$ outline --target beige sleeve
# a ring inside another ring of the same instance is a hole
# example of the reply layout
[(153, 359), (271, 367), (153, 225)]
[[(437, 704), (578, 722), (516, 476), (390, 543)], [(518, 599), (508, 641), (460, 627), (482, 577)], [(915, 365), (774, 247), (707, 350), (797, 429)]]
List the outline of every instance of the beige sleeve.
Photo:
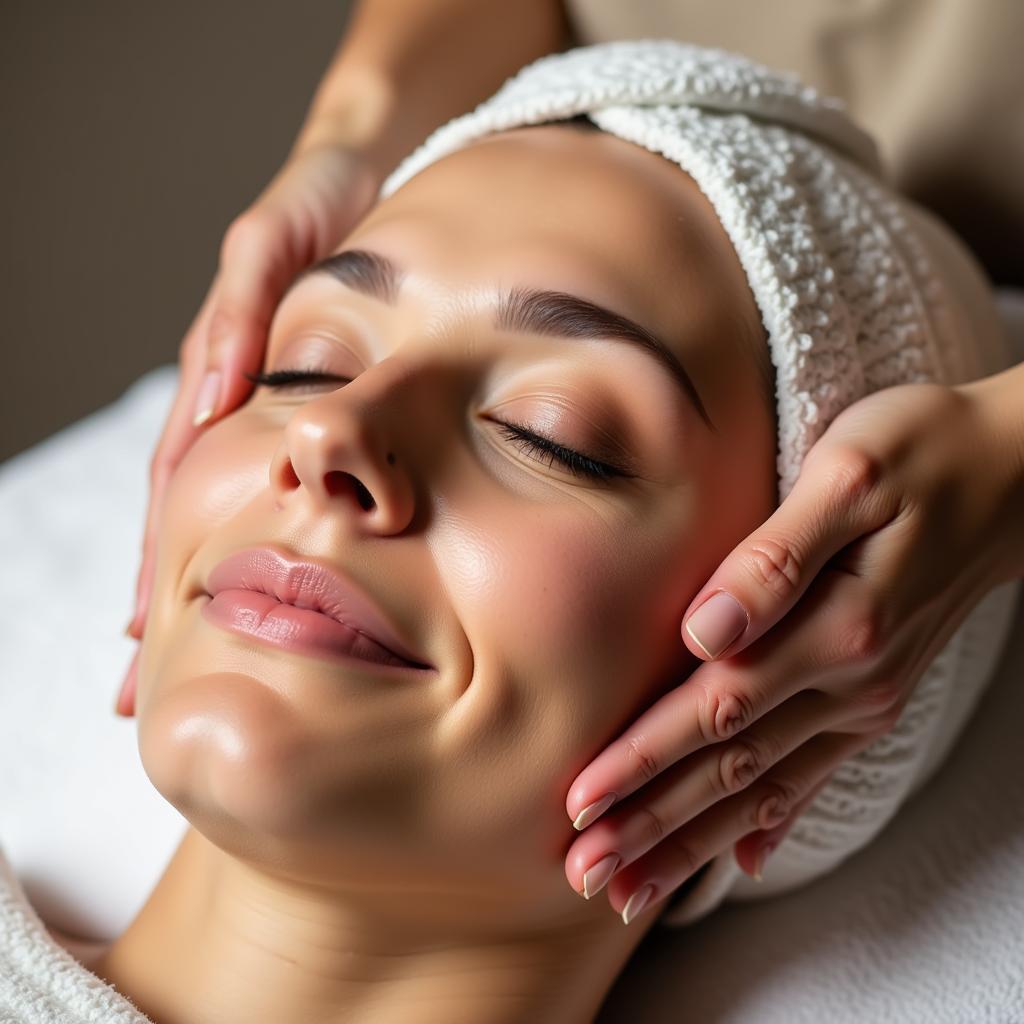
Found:
[(1001, 313), (995, 290), (980, 264), (964, 244), (943, 221), (918, 204), (903, 197), (904, 214), (926, 249), (936, 274), (940, 279), (944, 299), (933, 315), (943, 322), (936, 324), (936, 333), (951, 342), (944, 347), (948, 374), (947, 383), (955, 384), (977, 379), (1000, 371), (1015, 363), (1017, 358)]

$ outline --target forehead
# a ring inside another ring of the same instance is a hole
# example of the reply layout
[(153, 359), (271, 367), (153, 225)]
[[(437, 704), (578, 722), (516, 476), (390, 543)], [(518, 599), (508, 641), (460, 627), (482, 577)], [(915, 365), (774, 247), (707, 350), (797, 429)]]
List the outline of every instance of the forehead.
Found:
[[(510, 282), (541, 288), (562, 288), (612, 306), (660, 334), (668, 334), (683, 321), (712, 328), (720, 314), (735, 307), (737, 282), (747, 292), (745, 278), (730, 273), (736, 258), (712, 207), (688, 175), (664, 158), (605, 133), (554, 125), (520, 129), (487, 137), (429, 166), (371, 212), (344, 246), (349, 247), (383, 236), (414, 250), (436, 276), (487, 287), (498, 273)], [(416, 264), (412, 251), (402, 263)]]
[(681, 168), (655, 153), (602, 132), (584, 132), (563, 124), (513, 130), (487, 137), (432, 164), (371, 210), (338, 249), (365, 248), (383, 253), (408, 272), (402, 286), (402, 302), (414, 302), (427, 315), (489, 305), (500, 289), (512, 286), (566, 291), (607, 307), (638, 322), (669, 345), (686, 366), (704, 398), (725, 413), (735, 399), (763, 402), (757, 356), (764, 353), (759, 314), (734, 250), (709, 201)]

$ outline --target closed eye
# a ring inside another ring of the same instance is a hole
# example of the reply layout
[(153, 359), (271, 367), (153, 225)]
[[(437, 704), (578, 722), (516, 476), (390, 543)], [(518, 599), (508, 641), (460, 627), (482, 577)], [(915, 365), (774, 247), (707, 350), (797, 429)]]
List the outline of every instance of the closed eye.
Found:
[(333, 374), (314, 370), (283, 369), (267, 373), (262, 373), (251, 374), (244, 371), (243, 376), (254, 384), (274, 388), (283, 387), (298, 383), (310, 383), (347, 382), (352, 379)]
[[(520, 449), (533, 455), (549, 456), (547, 464), (549, 468), (555, 460), (574, 475), (595, 480), (606, 481), (619, 477), (630, 477), (629, 473), (560, 444), (531, 430), (524, 425), (495, 421), (504, 437), (517, 445)], [(301, 384), (348, 382), (352, 379), (317, 370), (284, 369), (267, 373), (243, 374), (251, 383), (276, 389)]]
[(499, 422), (501, 433), (524, 451), (549, 455), (548, 466), (556, 459), (567, 469), (575, 475), (598, 480), (607, 480), (630, 475), (621, 470), (562, 445), (519, 425)]

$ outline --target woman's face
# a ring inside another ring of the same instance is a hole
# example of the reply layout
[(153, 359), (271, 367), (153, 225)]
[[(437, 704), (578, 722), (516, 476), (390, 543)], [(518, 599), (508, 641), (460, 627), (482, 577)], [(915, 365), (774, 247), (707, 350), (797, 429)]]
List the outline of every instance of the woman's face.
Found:
[[(140, 669), (139, 742), (144, 766), (157, 789), (215, 844), (240, 857), (335, 889), (411, 883), (517, 900), (526, 913), (549, 913), (575, 897), (565, 884), (562, 858), (574, 835), (563, 802), (573, 777), (645, 707), (696, 665), (680, 639), (680, 614), (728, 550), (770, 514), (775, 494), (775, 430), (754, 355), (761, 325), (743, 273), (711, 206), (679, 167), (622, 140), (561, 125), (495, 135), (436, 163), (371, 211), (338, 250), (369, 252), (398, 268), (393, 289), (381, 291), (380, 262), (351, 256), (297, 280), (276, 311), (263, 370), (314, 369), (339, 378), (275, 389), (260, 386), (242, 408), (207, 429), (183, 459), (168, 491)], [(433, 669), (413, 672), (280, 649), (223, 629), (203, 615), (209, 571), (236, 550), (263, 546), (335, 566), (376, 599), (403, 641)], [(665, 345), (667, 354), (612, 335), (587, 306), (561, 308), (529, 292), (564, 292), (633, 320)], [(580, 475), (507, 433), (512, 423), (615, 469), (608, 478)], [(670, 363), (684, 366), (712, 430)]]

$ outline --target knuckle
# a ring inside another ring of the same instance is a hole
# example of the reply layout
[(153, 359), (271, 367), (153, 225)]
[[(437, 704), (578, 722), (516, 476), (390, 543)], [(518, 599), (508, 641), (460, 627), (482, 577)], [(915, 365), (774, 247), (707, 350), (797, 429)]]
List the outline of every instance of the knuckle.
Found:
[(719, 760), (719, 768), (717, 787), (719, 794), (724, 796), (744, 788), (765, 771), (769, 763), (767, 752), (759, 742), (744, 739), (725, 752)]
[(791, 599), (798, 589), (802, 573), (800, 561), (789, 544), (779, 542), (766, 538), (760, 538), (755, 545), (748, 549), (745, 556), (746, 567), (755, 582), (778, 599), (785, 600)]
[(839, 659), (844, 662), (858, 664), (869, 663), (877, 660), (885, 648), (888, 637), (888, 632), (881, 609), (876, 606), (859, 609), (839, 627), (837, 640)]
[(716, 743), (723, 739), (729, 739), (750, 725), (754, 720), (754, 703), (748, 695), (734, 690), (726, 690), (721, 692), (712, 692), (703, 704), (703, 714), (697, 716), (698, 727), (706, 743)]
[(777, 797), (781, 805), (788, 810), (798, 802), (803, 793), (803, 787), (790, 777), (781, 776), (770, 781), (770, 795)]
[(661, 765), (650, 749), (646, 738), (638, 733), (628, 737), (626, 747), (628, 757), (634, 765), (637, 772), (645, 781), (649, 781), (659, 775), (661, 771)]
[(872, 709), (877, 711), (884, 715), (892, 712), (899, 701), (899, 688), (895, 681), (887, 676), (868, 684), (865, 692), (866, 698)]
[(649, 807), (643, 807), (639, 809), (643, 816), (643, 822), (641, 830), (643, 845), (647, 848), (656, 845), (670, 832), (661, 816)]
[(683, 877), (687, 877), (697, 871), (704, 862), (692, 844), (686, 840), (678, 833), (673, 833), (668, 836), (665, 841), (670, 844), (674, 865)]
[(829, 479), (836, 502), (842, 506), (856, 505), (868, 497), (873, 491), (882, 477), (884, 468), (879, 457), (860, 448), (849, 446), (845, 446), (833, 451)]
[(874, 731), (874, 736), (879, 739), (889, 734), (896, 726), (902, 715), (903, 709), (899, 701), (895, 701), (879, 718), (877, 727)]
[(253, 248), (263, 246), (272, 232), (271, 218), (259, 208), (250, 208), (235, 218), (228, 227), (223, 237), (219, 254), (221, 266), (228, 265)]
[(764, 789), (759, 792), (756, 799), (752, 802), (750, 820), (753, 828), (760, 829), (772, 828), (787, 817), (791, 808), (797, 804), (801, 795), (800, 789), (792, 780), (780, 777), (768, 781)]
[(875, 728), (871, 731), (879, 737), (892, 731), (902, 714), (904, 702), (901, 688), (898, 683), (890, 678), (886, 678), (868, 686), (865, 692), (865, 699), (870, 708)]

